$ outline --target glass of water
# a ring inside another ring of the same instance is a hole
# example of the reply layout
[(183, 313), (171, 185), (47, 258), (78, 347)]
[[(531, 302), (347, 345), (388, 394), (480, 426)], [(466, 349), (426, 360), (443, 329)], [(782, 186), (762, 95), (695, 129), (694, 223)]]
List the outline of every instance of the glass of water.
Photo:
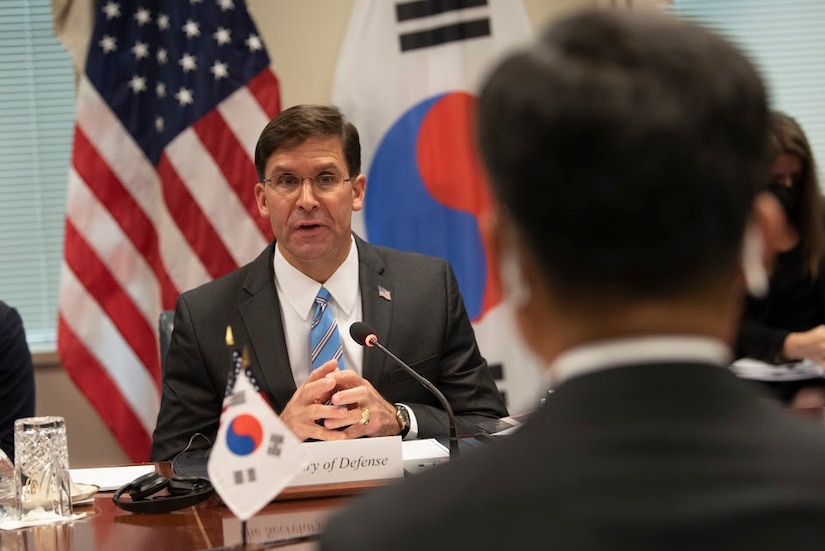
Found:
[(15, 472), (14, 465), (5, 453), (0, 447), (0, 524), (2, 524), (7, 520), (19, 520), (19, 502), (16, 491)]
[(31, 512), (40, 513), (52, 513), (62, 516), (72, 515), (71, 488), (65, 420), (60, 416), (41, 417), (22, 418), (15, 421), (15, 475), (20, 503), (21, 516)]

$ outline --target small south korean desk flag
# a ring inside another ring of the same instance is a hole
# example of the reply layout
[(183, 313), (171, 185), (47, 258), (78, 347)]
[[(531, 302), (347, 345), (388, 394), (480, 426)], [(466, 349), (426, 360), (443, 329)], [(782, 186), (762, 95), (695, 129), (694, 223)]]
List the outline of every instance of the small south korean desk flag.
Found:
[[(232, 353), (233, 369), (229, 378), (217, 435), (208, 463), (208, 474), (213, 485), (225, 504), (240, 520), (245, 521), (256, 514), (280, 492), (306, 464), (308, 456), (301, 443), (280, 419), (260, 393), (245, 356), (233, 348)], [(231, 328), (227, 328), (227, 344), (232, 346)]]

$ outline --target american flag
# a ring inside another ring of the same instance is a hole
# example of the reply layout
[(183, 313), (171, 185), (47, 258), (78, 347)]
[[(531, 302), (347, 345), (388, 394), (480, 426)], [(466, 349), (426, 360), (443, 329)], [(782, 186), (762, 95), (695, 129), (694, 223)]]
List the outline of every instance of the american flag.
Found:
[(132, 461), (147, 460), (158, 409), (161, 373), (157, 329), (159, 312), (173, 307), (179, 293), (228, 272), (256, 257), (272, 237), (268, 222), (258, 216), (253, 190), (257, 178), (253, 162), (254, 147), (262, 127), (280, 110), (279, 87), (264, 46), (243, 0), (110, 0), (97, 3), (85, 70), (78, 87), (78, 107), (68, 191), (58, 322), (58, 354), (71, 377), (100, 414)]

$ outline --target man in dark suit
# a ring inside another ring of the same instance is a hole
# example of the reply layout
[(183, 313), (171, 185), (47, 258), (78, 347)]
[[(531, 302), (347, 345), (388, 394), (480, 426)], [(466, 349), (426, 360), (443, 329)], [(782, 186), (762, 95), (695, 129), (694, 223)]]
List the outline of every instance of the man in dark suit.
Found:
[(495, 235), (503, 279), (523, 338), (547, 362), (556, 390), (519, 431), (486, 449), (385, 491), (376, 492), (328, 522), (321, 549), (529, 549), (576, 550), (819, 549), (825, 540), (825, 437), (822, 426), (782, 410), (758, 396), (727, 370), (744, 284), (757, 289), (765, 278), (758, 242), (774, 230), (781, 218), (777, 202), (756, 188), (766, 173), (767, 104), (762, 82), (750, 62), (727, 41), (691, 23), (654, 14), (601, 11), (580, 13), (550, 26), (533, 47), (511, 54), (492, 73), (479, 96), (479, 143), (499, 205)]
[(23, 322), (17, 310), (0, 300), (0, 447), (14, 462), (14, 421), (19, 418), (34, 416), (35, 409), (35, 387), (34, 370), (31, 356), (26, 339)]
[[(276, 412), (300, 439), (328, 440), (402, 434), (405, 438), (442, 436), (448, 433), (447, 415), (435, 397), (377, 352), (366, 353), (347, 335), (350, 324), (361, 320), (376, 328), (384, 344), (443, 391), (455, 411), (459, 433), (473, 433), (475, 423), (506, 415), (506, 408), (478, 347), (453, 272), (445, 260), (372, 246), (351, 233), (351, 215), (362, 207), (367, 179), (360, 171), (360, 146), (357, 130), (333, 107), (302, 105), (285, 110), (266, 125), (257, 144), (255, 158), (259, 179), (255, 192), (260, 213), (270, 219), (276, 240), (255, 260), (224, 277), (182, 294), (177, 302), (174, 327), (163, 376), (162, 403), (153, 437), (152, 460), (169, 460), (185, 449), (208, 449), (216, 434), (231, 358), (223, 338), (229, 325), (238, 346), (248, 346), (252, 373)], [(331, 321), (315, 343), (314, 326), (324, 327), (324, 316), (331, 312)]]

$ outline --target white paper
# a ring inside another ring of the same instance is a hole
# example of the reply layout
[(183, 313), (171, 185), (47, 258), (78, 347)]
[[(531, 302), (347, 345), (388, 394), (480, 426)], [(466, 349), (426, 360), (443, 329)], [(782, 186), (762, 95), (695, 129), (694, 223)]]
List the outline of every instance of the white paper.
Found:
[(441, 444), (435, 439), (422, 439), (420, 440), (411, 440), (402, 442), (402, 456), (404, 462), (411, 461), (427, 460), (450, 457), (448, 449)]
[(443, 445), (435, 439), (423, 439), (419, 440), (404, 441), (402, 444), (403, 464), (405, 472), (409, 474), (415, 474), (438, 464), (447, 462), (449, 459), (449, 451), (447, 447)]
[(92, 468), (70, 469), (71, 478), (74, 483), (82, 483), (95, 485), (99, 487), (100, 491), (113, 491), (141, 476), (148, 473), (155, 472), (155, 465), (133, 465), (131, 466), (96, 468)]
[(739, 378), (767, 381), (785, 381), (802, 380), (824, 376), (823, 366), (809, 359), (781, 364), (770, 364), (751, 358), (740, 358), (729, 367)]

